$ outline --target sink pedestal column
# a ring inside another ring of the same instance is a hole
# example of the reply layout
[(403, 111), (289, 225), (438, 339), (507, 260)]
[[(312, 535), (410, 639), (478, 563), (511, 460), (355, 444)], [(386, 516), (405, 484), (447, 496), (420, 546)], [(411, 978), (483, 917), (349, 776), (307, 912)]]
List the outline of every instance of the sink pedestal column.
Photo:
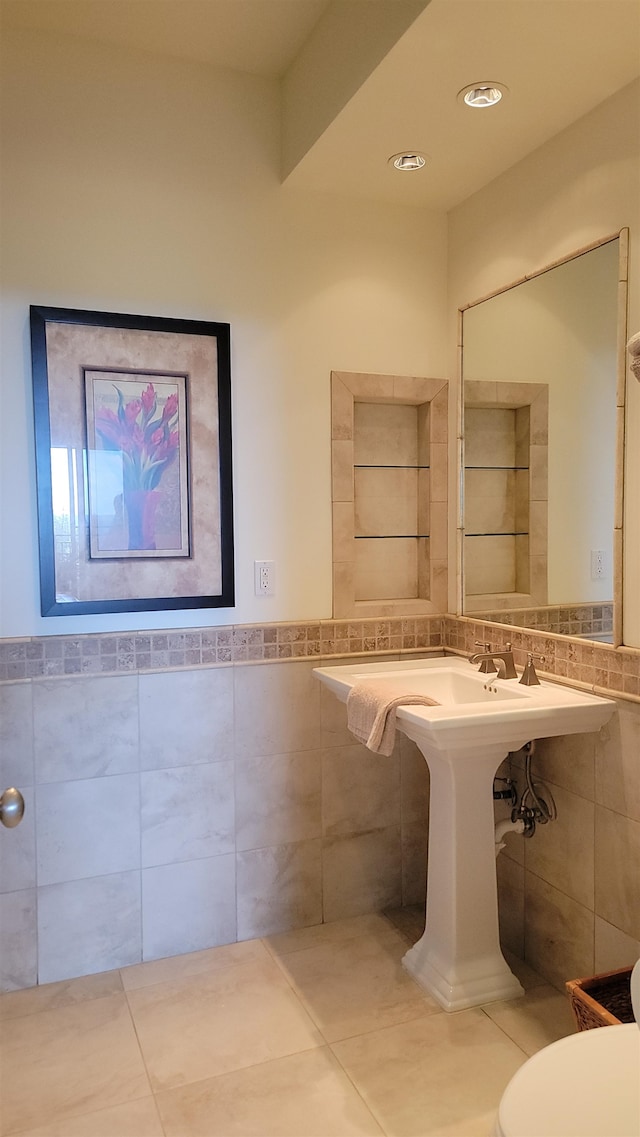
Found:
[(427, 761), (431, 777), (427, 885), (426, 925), (424, 934), (404, 957), (403, 964), (416, 980), (449, 1012), (497, 1000), (523, 995), (523, 988), (504, 960), (499, 941), (493, 798), (493, 782), (496, 771), (506, 755), (503, 745), (457, 746), (450, 752), (432, 747), (409, 722), (403, 722), (402, 728), (418, 745)]

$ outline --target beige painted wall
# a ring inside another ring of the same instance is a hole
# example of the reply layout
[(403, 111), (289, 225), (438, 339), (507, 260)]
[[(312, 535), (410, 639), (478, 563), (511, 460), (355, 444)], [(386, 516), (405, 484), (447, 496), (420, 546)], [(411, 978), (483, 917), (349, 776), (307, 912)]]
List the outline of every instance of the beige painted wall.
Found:
[[(53, 36), (7, 35), (3, 71), (3, 208), (4, 214), (2, 416), (2, 636), (327, 617), (331, 612), (330, 369), (430, 376), (446, 376), (445, 298), (446, 222), (443, 214), (291, 191), (279, 183), (279, 106), (276, 84), (259, 78)], [(43, 620), (39, 615), (36, 518), (27, 313), (30, 304), (229, 321), (232, 337), (234, 467), (237, 605), (234, 609), (71, 618)], [(273, 600), (253, 596), (253, 559), (276, 561), (277, 592)]]
[[(627, 225), (630, 229), (629, 333), (640, 329), (640, 280), (637, 245), (640, 228), (640, 83), (636, 82), (611, 98), (451, 212), (449, 216), (449, 257), (450, 345), (454, 345), (456, 309)], [(628, 381), (628, 412), (625, 535), (625, 643), (640, 646), (640, 590), (637, 585), (640, 565), (640, 386), (631, 375)]]

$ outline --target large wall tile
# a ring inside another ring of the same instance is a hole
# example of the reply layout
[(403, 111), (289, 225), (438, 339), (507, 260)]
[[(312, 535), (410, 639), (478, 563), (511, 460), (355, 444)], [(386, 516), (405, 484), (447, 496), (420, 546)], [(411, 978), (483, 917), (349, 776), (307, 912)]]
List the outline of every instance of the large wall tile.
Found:
[(359, 539), (355, 544), (355, 593), (357, 601), (409, 598), (418, 598), (418, 541), (413, 537), (397, 537), (392, 540)]
[(502, 946), (520, 958), (524, 958), (524, 868), (501, 852), (497, 859), (497, 880), (500, 941)]
[(205, 948), (235, 942), (236, 936), (235, 861), (233, 854), (145, 869), (142, 873), (142, 915), (143, 961), (198, 951)]
[(322, 919), (322, 872), (320, 839), (300, 843), (237, 853), (238, 940), (254, 938), (320, 923)]
[[(337, 698), (325, 685), (318, 682), (320, 689), (320, 717), (323, 747), (346, 746), (354, 743), (354, 737), (347, 728), (347, 705)], [(363, 656), (350, 656), (348, 665), (369, 664), (379, 661), (377, 657)], [(385, 663), (397, 660), (401, 656), (391, 655), (385, 657)], [(322, 665), (331, 665), (331, 661), (322, 661)]]
[(597, 914), (636, 940), (640, 940), (640, 822), (629, 819), (602, 807), (596, 807), (595, 888), (595, 909)]
[(324, 919), (328, 922), (400, 905), (402, 894), (400, 836), (399, 825), (386, 829), (345, 837), (325, 838), (323, 846)]
[(141, 927), (140, 872), (126, 872), (112, 875), (45, 886), (38, 889), (38, 976), (41, 984), (126, 966), (141, 961)]
[(402, 822), (401, 833), (402, 881), (402, 902), (404, 906), (425, 904), (426, 894), (428, 847), (428, 823), (426, 817), (423, 821)]
[(0, 684), (0, 794), (7, 786), (32, 786), (34, 779), (32, 700), (32, 684), (27, 682), (17, 682)]
[(635, 939), (602, 919), (596, 915), (595, 920), (595, 969), (597, 973), (633, 966), (640, 957), (640, 939)]
[[(550, 786), (557, 809), (557, 818), (544, 825), (538, 824), (532, 837), (524, 841), (525, 861), (526, 868), (586, 907), (593, 909), (594, 903), (594, 814), (595, 808), (592, 802), (555, 786)], [(545, 798), (545, 791), (539, 786), (540, 797)]]
[(406, 534), (416, 532), (418, 508), (418, 473), (417, 468), (379, 467), (354, 468), (355, 532), (357, 536)]
[(327, 749), (322, 756), (322, 807), (324, 836), (345, 836), (400, 824), (400, 767), (399, 754), (388, 757), (373, 753), (362, 745), (355, 743), (351, 746)]
[(226, 760), (233, 757), (233, 668), (226, 667), (141, 675), (139, 682), (140, 706), (140, 739), (141, 769), (147, 770)]
[(0, 990), (6, 991), (15, 990), (35, 985), (38, 981), (37, 952), (36, 893), (34, 889), (0, 895)]
[(236, 719), (235, 723), (236, 759), (241, 759), (321, 748), (320, 717), (320, 683), (312, 674), (312, 664), (292, 662), (275, 664), (271, 666), (238, 666), (234, 668)]
[(25, 803), (25, 812), (22, 820), (16, 828), (9, 829), (0, 825), (0, 893), (9, 892), (33, 888), (36, 884), (34, 791), (33, 786), (21, 787)]
[(514, 408), (481, 407), (465, 405), (465, 460), (468, 466), (516, 466), (516, 417)]
[(234, 851), (234, 813), (233, 762), (228, 761), (141, 773), (141, 831), (142, 865), (147, 867), (215, 856)]
[(408, 822), (424, 822), (428, 820), (430, 795), (430, 781), (429, 770), (426, 760), (414, 742), (402, 735), (400, 741), (401, 797), (401, 814), (403, 823)]
[(542, 739), (537, 742), (532, 762), (532, 771), (535, 780), (549, 781), (563, 788), (590, 800), (594, 801), (595, 755), (597, 735), (590, 733)]
[(42, 785), (37, 788), (36, 799), (38, 885), (46, 885), (140, 868), (140, 807), (138, 774), (125, 775)]
[(487, 536), (470, 534), (465, 537), (464, 544), (466, 593), (472, 608), (474, 595), (501, 592), (514, 592), (516, 585), (515, 558), (515, 538), (511, 536)]
[(594, 916), (592, 912), (531, 873), (525, 873), (525, 960), (541, 975), (562, 991), (567, 980), (594, 974)]
[(416, 465), (418, 458), (418, 422), (416, 406), (400, 403), (379, 403), (356, 400), (354, 407), (354, 461), (363, 465)]
[(138, 675), (61, 679), (33, 682), (34, 744), (37, 782), (62, 781), (135, 771), (139, 769), (138, 726)]
[(349, 731), (347, 725), (347, 705), (337, 698), (326, 686), (322, 683), (320, 697), (320, 714), (323, 746), (344, 746), (353, 743), (354, 737)]
[(313, 839), (321, 836), (322, 780), (323, 752), (314, 750), (295, 754), (276, 755), (246, 760), (236, 764), (236, 847), (239, 851)]
[[(519, 800), (521, 799), (526, 787), (525, 775), (520, 763), (521, 752), (514, 752), (513, 756), (507, 757), (497, 769), (494, 781), (510, 779), (514, 784)], [(521, 834), (509, 830), (503, 837), (505, 847), (500, 854), (500, 859), (507, 858), (524, 867), (526, 841)], [(512, 805), (510, 799), (494, 800), (494, 815), (496, 823), (510, 819), (512, 810)], [(505, 789), (504, 784), (495, 788)]]
[(598, 736), (596, 751), (596, 802), (636, 821), (640, 821), (640, 705), (620, 702), (618, 711)]

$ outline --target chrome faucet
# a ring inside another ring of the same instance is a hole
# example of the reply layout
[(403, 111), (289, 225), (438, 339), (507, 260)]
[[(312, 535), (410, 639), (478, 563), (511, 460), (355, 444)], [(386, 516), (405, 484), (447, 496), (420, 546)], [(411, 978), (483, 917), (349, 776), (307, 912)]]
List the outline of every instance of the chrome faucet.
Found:
[(479, 664), (479, 671), (485, 673), (497, 671), (498, 677), (504, 679), (517, 678), (511, 643), (507, 643), (505, 651), (492, 651), (490, 644), (480, 643), (475, 645), (485, 647), (485, 652), (476, 654), (470, 657), (470, 664)]

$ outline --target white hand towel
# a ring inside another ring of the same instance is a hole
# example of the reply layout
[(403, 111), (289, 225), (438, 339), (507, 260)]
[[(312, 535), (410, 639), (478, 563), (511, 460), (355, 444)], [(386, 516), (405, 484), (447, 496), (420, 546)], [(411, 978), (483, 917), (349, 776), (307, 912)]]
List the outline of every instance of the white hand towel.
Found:
[(395, 740), (396, 718), (396, 709), (399, 705), (418, 704), (433, 706), (440, 705), (438, 701), (427, 695), (415, 694), (397, 695), (397, 686), (392, 686), (384, 680), (367, 680), (356, 684), (350, 690), (347, 701), (348, 728), (360, 742), (364, 743), (370, 750), (388, 756), (392, 753)]

